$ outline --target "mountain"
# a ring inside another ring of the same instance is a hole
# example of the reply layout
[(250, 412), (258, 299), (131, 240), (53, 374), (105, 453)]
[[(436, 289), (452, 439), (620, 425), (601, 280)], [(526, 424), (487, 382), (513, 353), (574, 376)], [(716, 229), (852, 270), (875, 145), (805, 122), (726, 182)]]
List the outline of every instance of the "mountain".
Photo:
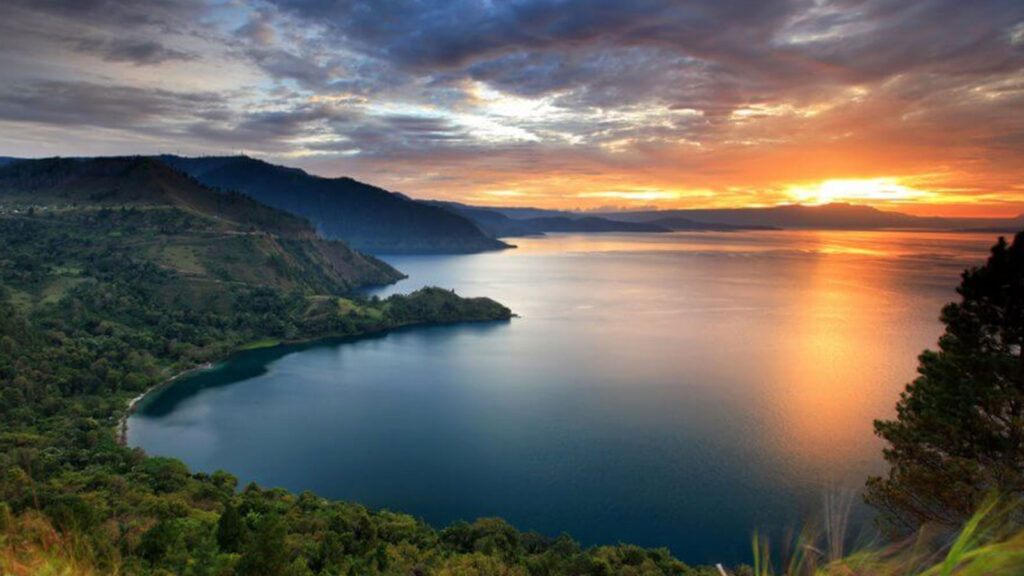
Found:
[(120, 238), (131, 245), (131, 256), (180, 275), (188, 281), (178, 288), (194, 288), (198, 294), (204, 284), (256, 285), (309, 293), (338, 294), (360, 286), (392, 283), (403, 276), (381, 260), (360, 253), (341, 242), (321, 239), (307, 221), (237, 193), (221, 193), (155, 159), (142, 157), (117, 157), (113, 158), (24, 160), (0, 167), (0, 210), (11, 216), (20, 216), (34, 227), (55, 226), (74, 236), (74, 241), (98, 245), (111, 243), (113, 238)]
[(653, 211), (615, 213), (613, 217), (634, 222), (644, 222), (662, 220), (666, 218), (682, 218), (707, 223), (741, 226), (769, 226), (783, 228), (814, 228), (829, 229), (858, 228), (942, 227), (943, 222), (939, 219), (929, 220), (894, 212), (885, 212), (871, 207), (838, 203), (821, 206), (787, 205), (763, 208), (701, 209)]
[(531, 218), (515, 221), (517, 225), (521, 225), (541, 233), (546, 232), (578, 232), (582, 233), (601, 232), (638, 232), (657, 233), (670, 232), (669, 228), (652, 223), (639, 223), (623, 222), (600, 217), (587, 216), (574, 218), (568, 217), (547, 217)]
[[(759, 208), (702, 209), (586, 213), (549, 210), (533, 208), (479, 207), (449, 202), (434, 202), (471, 219), (484, 231), (496, 237), (535, 234), (547, 232), (638, 231), (723, 231), (789, 229), (858, 230), (891, 229), (927, 229), (987, 232), (1014, 232), (1024, 229), (1024, 214), (1011, 218), (964, 218), (922, 217), (860, 205), (837, 203), (822, 205), (787, 205)], [(647, 226), (645, 228), (630, 228), (630, 224)]]
[[(520, 236), (539, 235), (550, 232), (669, 232), (668, 228), (655, 224), (617, 221), (612, 219), (580, 215), (566, 212), (549, 211), (538, 209), (491, 209), (452, 202), (432, 201), (422, 201), (423, 203), (444, 208), (469, 219), (483, 232), (495, 238)], [(505, 210), (511, 210), (518, 215), (526, 215), (526, 217), (514, 218), (506, 214)]]
[(665, 224), (665, 218), (682, 218), (703, 223), (745, 227), (770, 227), (788, 229), (841, 229), (860, 230), (883, 229), (936, 229), (959, 230), (988, 228), (1009, 231), (1019, 228), (1022, 221), (1008, 219), (922, 217), (896, 212), (880, 210), (869, 206), (844, 203), (833, 203), (819, 206), (787, 205), (762, 208), (701, 209), (604, 213), (600, 216), (627, 221)]
[(491, 208), (479, 207), (453, 202), (423, 201), (430, 204), (444, 207), (470, 219), (484, 232), (494, 237), (502, 237), (536, 235), (551, 232), (589, 233), (596, 232), (628, 232), (659, 233), (683, 230), (700, 231), (726, 231), (755, 228), (770, 228), (763, 226), (735, 226), (724, 224), (708, 223), (672, 216), (644, 221), (631, 221), (614, 214), (604, 217), (579, 213), (531, 208)]
[(957, 222), (963, 230), (974, 232), (1015, 232), (1024, 230), (1024, 214), (1020, 214), (1013, 219), (961, 219)]
[(4, 166), (11, 163), (19, 160), (18, 158), (8, 157), (0, 157), (0, 167)]
[[(579, 212), (568, 210), (557, 210), (526, 207), (488, 207), (486, 208), (480, 208), (498, 212), (512, 219), (517, 220), (537, 218), (556, 217), (576, 217), (581, 216)], [(474, 208), (471, 206), (460, 204), (458, 205), (468, 208)]]
[(774, 230), (778, 227), (763, 225), (735, 225), (700, 221), (676, 216), (674, 217), (665, 217), (642, 222), (648, 224), (666, 228), (672, 231), (717, 231), (722, 232), (746, 230)]
[(348, 178), (325, 178), (312, 175), (298, 169), (279, 166), (245, 156), (188, 158), (168, 155), (159, 157), (162, 161), (193, 176), (205, 185), (221, 189), (238, 191), (263, 203), (307, 219), (324, 238), (343, 240), (359, 250), (376, 254), (401, 253), (467, 253), (507, 248), (511, 246), (486, 235), (471, 221), (458, 214), (440, 207), (414, 201), (403, 195), (394, 193)]
[(469, 219), (482, 231), (489, 236), (495, 238), (538, 235), (543, 233), (498, 211), (485, 208), (480, 208), (452, 202), (432, 201), (422, 201), (423, 203), (440, 207)]
[[(317, 558), (324, 537), (354, 573), (365, 573), (353, 543), (368, 555), (385, 549), (376, 537), (400, 526), (402, 542), (423, 537), (432, 545), (415, 554), (442, 556), (441, 535), (416, 518), (315, 498), (320, 515), (294, 516), (305, 504), (287, 511), (278, 504), (301, 499), (279, 489), (264, 491), (251, 484), (241, 493), (229, 473), (191, 473), (182, 461), (146, 455), (125, 445), (127, 416), (147, 392), (245, 350), (287, 341), (358, 337), (406, 326), (474, 321), (509, 321), (511, 310), (488, 298), (465, 298), (436, 287), (380, 298), (338, 293), (351, 287), (397, 279), (396, 270), (337, 241), (321, 240), (307, 222), (238, 193), (218, 193), (153, 158), (108, 158), (87, 160), (50, 159), (17, 162), (0, 168), (0, 479), (0, 571), (4, 574), (186, 574), (192, 565), (213, 567), (216, 573), (312, 574), (300, 556), (304, 570), (291, 571), (288, 563), (274, 568), (234, 568), (266, 552), (265, 539), (245, 537), (252, 549), (217, 547), (218, 515), (248, 509), (235, 495), (264, 493), (280, 501), (260, 499), (263, 517), (292, 517), (307, 525), (336, 523), (338, 531), (303, 534), (297, 543)], [(50, 539), (45, 548), (68, 545), (70, 562), (54, 564), (35, 534), (66, 536), (66, 544)], [(278, 551), (301, 530), (277, 524)], [(194, 394), (196, 388), (180, 383), (175, 393)], [(181, 554), (165, 562), (169, 546)], [(210, 555), (190, 543), (206, 542)], [(295, 349), (281, 347), (272, 353), (281, 356)], [(39, 549), (38, 561), (22, 552)]]

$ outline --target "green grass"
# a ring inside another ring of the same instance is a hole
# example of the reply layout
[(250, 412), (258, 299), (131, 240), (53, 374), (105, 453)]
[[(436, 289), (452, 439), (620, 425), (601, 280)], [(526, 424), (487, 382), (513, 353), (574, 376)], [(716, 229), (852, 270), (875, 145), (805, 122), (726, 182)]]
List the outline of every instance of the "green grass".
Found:
[[(14, 576), (97, 576), (101, 574), (121, 574), (120, 563), (116, 556), (101, 559), (83, 540), (82, 535), (73, 531), (59, 530), (43, 515), (35, 511), (30, 511), (14, 517), (6, 507), (0, 507), (0, 525), (3, 529), (0, 533), (0, 574)], [(96, 569), (99, 564), (106, 565), (106, 570)]]
[(343, 313), (347, 313), (358, 309), (359, 305), (351, 300), (346, 298), (337, 298), (337, 304), (339, 312)]
[(805, 530), (797, 539), (783, 567), (776, 570), (771, 560), (772, 553), (767, 541), (755, 536), (753, 550), (754, 566), (731, 572), (720, 568), (722, 573), (731, 576), (1019, 576), (1024, 574), (1024, 530), (1019, 523), (1020, 505), (1006, 505), (992, 498), (958, 531), (924, 529), (913, 537), (900, 542), (870, 546), (846, 555), (833, 555), (827, 546), (821, 546), (822, 538), (819, 531)]
[(40, 294), (40, 304), (49, 304), (58, 302), (75, 286), (87, 280), (83, 278), (64, 276), (58, 276), (47, 284)]
[(375, 308), (363, 308), (362, 311), (364, 315), (374, 320), (382, 320), (385, 311)]
[(239, 350), (252, 350), (264, 348), (268, 348), (280, 345), (281, 343), (280, 339), (268, 338), (263, 339), (252, 342), (239, 347)]
[(8, 287), (5, 287), (7, 292), (7, 301), (14, 306), (16, 310), (23, 313), (30, 309), (33, 304), (33, 297), (29, 292)]
[(195, 247), (185, 244), (174, 244), (164, 247), (159, 254), (159, 260), (167, 264), (182, 273), (192, 275), (202, 275), (206, 273), (206, 269), (200, 262), (197, 256), (197, 251)]

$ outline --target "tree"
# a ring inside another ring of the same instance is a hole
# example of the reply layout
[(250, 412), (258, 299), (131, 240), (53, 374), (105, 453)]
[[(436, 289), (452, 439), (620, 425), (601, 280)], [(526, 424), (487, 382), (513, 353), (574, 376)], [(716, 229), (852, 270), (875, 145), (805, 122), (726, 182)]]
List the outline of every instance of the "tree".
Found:
[(965, 271), (957, 291), (961, 299), (944, 307), (940, 318), (947, 328), (939, 340), (939, 351), (924, 351), (919, 358), (918, 376), (902, 393), (895, 420), (874, 422), (876, 433), (889, 443), (883, 454), (891, 467), (886, 477), (869, 478), (866, 500), (880, 510), (891, 528), (913, 528), (927, 522), (955, 525), (968, 517), (990, 493), (1012, 498), (1024, 496), (1024, 306), (1024, 232), (1020, 232), (1010, 246), (1000, 237), (985, 265)]
[(182, 536), (180, 528), (175, 521), (161, 520), (143, 534), (139, 546), (139, 555), (155, 564), (160, 563), (180, 541)]
[(222, 551), (233, 553), (238, 552), (244, 539), (244, 526), (240, 515), (236, 507), (228, 503), (218, 521), (216, 535), (218, 545)]
[(237, 567), (237, 573), (243, 576), (266, 576), (284, 573), (289, 564), (289, 555), (285, 540), (287, 528), (283, 519), (278, 514), (268, 513), (260, 517), (252, 534), (244, 546), (242, 557)]

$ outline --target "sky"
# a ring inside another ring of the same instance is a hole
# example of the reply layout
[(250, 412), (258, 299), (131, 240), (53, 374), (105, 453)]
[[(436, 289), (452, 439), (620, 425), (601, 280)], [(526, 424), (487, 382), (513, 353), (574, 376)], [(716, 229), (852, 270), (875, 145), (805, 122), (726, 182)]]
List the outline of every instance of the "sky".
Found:
[(169, 153), (196, 155), (243, 153), (326, 176), (346, 175), (413, 196), (488, 205), (556, 207), (582, 210), (723, 207), (849, 201), (923, 215), (1010, 216), (1024, 212), (1024, 0), (373, 0), (2, 0), (0, 12), (0, 155), (23, 157)]

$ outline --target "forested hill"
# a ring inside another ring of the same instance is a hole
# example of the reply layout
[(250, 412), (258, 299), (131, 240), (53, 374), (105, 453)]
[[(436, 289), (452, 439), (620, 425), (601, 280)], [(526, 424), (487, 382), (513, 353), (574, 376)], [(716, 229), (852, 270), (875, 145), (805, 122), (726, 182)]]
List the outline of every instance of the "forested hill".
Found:
[[(260, 575), (466, 573), (464, 567), (480, 566), (479, 574), (509, 573), (526, 553), (550, 563), (589, 560), (571, 541), (525, 537), (498, 520), (461, 525), (440, 533), (408, 516), (367, 510), (361, 506), (250, 486), (240, 492), (230, 474), (190, 473), (180, 461), (149, 457), (116, 442), (115, 427), (129, 399), (184, 369), (221, 358), (248, 343), (357, 335), (416, 324), (510, 319), (510, 310), (487, 298), (464, 299), (447, 290), (430, 288), (381, 300), (338, 295), (352, 279), (337, 269), (318, 272), (332, 248), (362, 258), (341, 244), (318, 241), (301, 221), (243, 198), (211, 192), (150, 159), (114, 159), (99, 161), (44, 161), (16, 164), (0, 171), (0, 574), (111, 574)], [(623, 557), (638, 565), (680, 566), (665, 554), (631, 549), (604, 553), (614, 563)], [(387, 279), (396, 273), (367, 259), (362, 261)]]
[(83, 242), (116, 236), (132, 246), (134, 255), (161, 268), (175, 271), (194, 284), (214, 282), (253, 284), (322, 293), (339, 293), (360, 286), (391, 283), (403, 275), (378, 259), (357, 252), (341, 242), (322, 240), (306, 221), (237, 193), (222, 193), (203, 186), (194, 179), (154, 159), (139, 157), (27, 160), (0, 167), (0, 202), (9, 216), (43, 216), (47, 218), (17, 222), (23, 226), (50, 226), (79, 233)]
[(396, 272), (339, 244), (318, 240), (303, 222), (241, 196), (213, 192), (151, 159), (22, 161), (0, 170), (0, 574), (69, 574), (294, 576), (366, 574), (560, 575), (593, 574), (711, 575), (711, 570), (691, 570), (664, 551), (622, 545), (583, 550), (571, 539), (521, 533), (497, 518), (461, 523), (439, 531), (407, 515), (250, 485), (239, 491), (237, 480), (228, 473), (193, 473), (177, 460), (150, 457), (117, 443), (115, 429), (129, 399), (181, 370), (223, 357), (248, 343), (358, 335), (407, 325), (510, 319), (510, 310), (487, 298), (466, 299), (436, 287), (382, 299), (338, 295), (354, 278), (324, 264), (334, 249), (389, 280)]
[(487, 236), (469, 219), (442, 208), (413, 201), (404, 196), (347, 178), (324, 178), (312, 175), (298, 169), (279, 166), (245, 156), (188, 158), (175, 156), (160, 156), (161, 160), (192, 175), (204, 184), (222, 189), (239, 191), (261, 202), (309, 219), (323, 237), (344, 240), (359, 250), (375, 254), (398, 253), (466, 253), (507, 248), (507, 244)]

